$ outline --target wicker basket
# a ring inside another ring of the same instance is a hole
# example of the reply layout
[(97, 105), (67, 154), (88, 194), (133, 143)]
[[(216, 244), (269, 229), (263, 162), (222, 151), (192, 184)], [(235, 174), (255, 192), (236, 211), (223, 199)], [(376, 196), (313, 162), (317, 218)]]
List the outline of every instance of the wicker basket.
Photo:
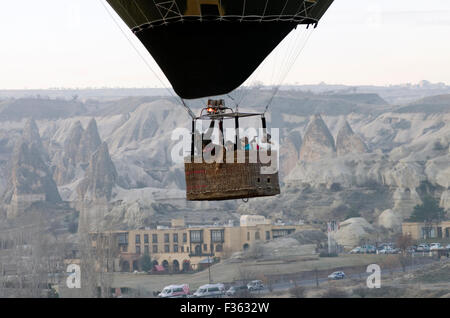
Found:
[[(239, 199), (272, 196), (280, 194), (279, 179), (277, 169), (270, 170), (271, 163), (266, 164), (260, 163), (259, 153), (256, 151), (238, 151), (234, 153), (234, 161), (228, 162), (223, 154), (223, 163), (208, 163), (201, 157), (187, 157), (185, 160), (185, 171), (188, 201), (213, 201)], [(237, 157), (243, 159), (245, 154), (245, 159), (244, 163), (238, 163)], [(254, 163), (249, 163), (249, 158), (255, 158)]]

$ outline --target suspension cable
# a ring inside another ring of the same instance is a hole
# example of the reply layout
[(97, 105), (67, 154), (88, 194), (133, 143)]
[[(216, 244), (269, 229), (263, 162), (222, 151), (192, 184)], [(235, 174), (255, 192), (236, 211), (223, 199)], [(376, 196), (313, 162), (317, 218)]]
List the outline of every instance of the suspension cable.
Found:
[(195, 118), (195, 114), (193, 112), (190, 108), (181, 97), (179, 98), (169, 89), (161, 78), (152, 67), (135, 45), (127, 34), (122, 28), (113, 15), (108, 9), (103, 0), (99, 0), (99, 1), (103, 7), (127, 41), (135, 51), (142, 60), (147, 67), (156, 78), (175, 100), (175, 104), (181, 104), (185, 109), (188, 113), (190, 117)]
[(272, 93), (268, 103), (265, 108), (264, 113), (265, 114), (268, 110), (272, 103), (275, 97), (279, 91), (287, 76), (290, 72), (290, 66), (294, 64), (297, 60), (300, 55), (303, 51), (307, 44), (311, 36), (315, 29), (315, 25), (312, 29), (312, 31), (306, 34), (306, 38), (304, 42), (299, 51), (295, 54), (294, 51), (290, 53), (293, 54), (288, 58), (285, 61), (283, 68), (284, 69), (283, 73), (279, 79), (278, 83)]

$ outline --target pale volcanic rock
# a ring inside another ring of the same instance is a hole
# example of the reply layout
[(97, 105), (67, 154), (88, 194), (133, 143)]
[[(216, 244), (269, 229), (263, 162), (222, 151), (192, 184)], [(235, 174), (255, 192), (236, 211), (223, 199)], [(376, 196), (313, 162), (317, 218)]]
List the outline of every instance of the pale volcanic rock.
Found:
[(333, 138), (328, 128), (320, 115), (314, 115), (306, 130), (304, 137), (303, 144), (300, 151), (300, 160), (308, 162), (312, 162), (317, 161), (324, 158), (332, 158), (336, 156), (336, 152), (335, 143)]
[(357, 245), (359, 245), (362, 240), (367, 240), (372, 238), (375, 233), (374, 227), (363, 218), (352, 218), (348, 219), (340, 224), (340, 228), (335, 235), (335, 239), (339, 245), (341, 245), (347, 248), (351, 248)]
[(89, 163), (91, 156), (98, 148), (102, 142), (99, 135), (97, 124), (95, 119), (91, 119), (86, 129), (82, 134), (80, 140), (79, 146), (76, 158), (76, 162), (81, 163)]
[(408, 189), (416, 189), (423, 181), (427, 180), (423, 167), (417, 162), (410, 162), (400, 161), (392, 167), (390, 169), (386, 169), (382, 174), (383, 176), (384, 184), (391, 186), (403, 188)]
[(444, 190), (441, 196), (440, 202), (440, 206), (447, 210), (450, 210), (450, 190)]
[(104, 141), (92, 156), (84, 178), (78, 186), (77, 191), (80, 201), (109, 201), (112, 196), (112, 191), (117, 181), (117, 172), (113, 162), (112, 162), (107, 145)]
[(425, 173), (429, 181), (442, 187), (448, 189), (450, 188), (450, 153), (430, 160), (426, 164), (425, 169)]
[(294, 131), (287, 136), (282, 143), (282, 145), (280, 148), (280, 164), (281, 168), (280, 168), (282, 176), (286, 176), (294, 169), (298, 162), (299, 158), (299, 153), (302, 143), (302, 137), (298, 131)]
[[(85, 132), (80, 121), (76, 121), (72, 127), (66, 140), (64, 144), (64, 151), (67, 158), (69, 164), (75, 165), (78, 154), (80, 150), (81, 141)], [(98, 135), (98, 131), (96, 135), (94, 132), (93, 136)]]
[(402, 217), (390, 209), (387, 209), (380, 214), (378, 218), (378, 224), (383, 227), (387, 229), (397, 231), (401, 229), (402, 219)]
[(80, 149), (81, 140), (84, 133), (84, 130), (79, 120), (73, 126), (70, 131), (68, 136), (64, 143), (64, 148), (62, 157), (58, 159), (54, 174), (54, 179), (58, 185), (63, 185), (69, 183), (75, 179), (76, 175), (76, 171), (78, 163), (77, 160)]
[(33, 202), (46, 202), (57, 203), (62, 201), (55, 183), (52, 177), (52, 174), (45, 160), (48, 156), (43, 147), (36, 124), (32, 119), (26, 123), (23, 136), (18, 142), (15, 147), (12, 162), (11, 178), (6, 188), (5, 194), (3, 196), (3, 201), (8, 205), (7, 210), (8, 218), (13, 218), (22, 214)]
[(41, 138), (40, 136), (38, 127), (36, 123), (33, 119), (28, 119), (25, 124), (22, 135), (22, 139), (26, 141), (31, 144), (35, 144), (38, 148), (43, 148)]
[(392, 196), (394, 203), (393, 210), (398, 213), (404, 218), (409, 218), (415, 206), (422, 203), (420, 197), (415, 189), (411, 189), (397, 188), (394, 192)]
[(336, 142), (336, 150), (338, 156), (343, 156), (352, 153), (365, 153), (368, 151), (367, 147), (361, 137), (354, 133), (354, 132), (346, 120), (342, 118), (340, 125), (341, 127), (337, 135)]

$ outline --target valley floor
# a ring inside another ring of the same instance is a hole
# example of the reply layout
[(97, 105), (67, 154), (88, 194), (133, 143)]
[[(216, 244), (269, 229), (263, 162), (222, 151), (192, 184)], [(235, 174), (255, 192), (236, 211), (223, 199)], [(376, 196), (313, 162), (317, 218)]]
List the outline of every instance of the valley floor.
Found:
[[(356, 288), (367, 280), (366, 268), (370, 264), (379, 264), (382, 268), (382, 279), (385, 286), (392, 284), (409, 285), (410, 281), (406, 278), (399, 280), (404, 274), (401, 267), (392, 268), (384, 270), (388, 263), (389, 255), (343, 255), (335, 258), (320, 258), (316, 256), (257, 261), (256, 260), (237, 262), (228, 260), (211, 267), (211, 278), (213, 282), (230, 283), (237, 281), (248, 281), (254, 279), (262, 279), (271, 291), (266, 290), (259, 296), (280, 297), (291, 297), (288, 290), (297, 284), (306, 288), (308, 296), (317, 297), (322, 292), (330, 287), (343, 288)], [(127, 287), (134, 290), (138, 290), (142, 293), (151, 296), (154, 292), (162, 290), (165, 286), (173, 284), (189, 284), (192, 292), (200, 286), (209, 282), (209, 272), (207, 270), (191, 274), (158, 275), (114, 273), (113, 287)], [(416, 263), (406, 268), (407, 273), (416, 273), (425, 274), (425, 270), (433, 260), (429, 258), (417, 258)], [(328, 281), (327, 276), (333, 272), (343, 270), (348, 278), (343, 281)], [(444, 287), (450, 290), (450, 278), (446, 277), (438, 283), (444, 283)], [(420, 284), (424, 289), (426, 281), (422, 282), (415, 277), (414, 284)], [(315, 288), (318, 280), (320, 288)], [(450, 272), (448, 261), (446, 269)]]

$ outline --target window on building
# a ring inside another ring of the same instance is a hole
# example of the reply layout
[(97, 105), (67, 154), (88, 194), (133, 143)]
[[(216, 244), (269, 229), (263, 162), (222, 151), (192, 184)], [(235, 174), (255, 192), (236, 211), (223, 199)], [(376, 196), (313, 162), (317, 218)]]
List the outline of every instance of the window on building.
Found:
[(187, 241), (187, 233), (183, 233), (183, 243), (186, 243)]
[(173, 241), (174, 243), (178, 243), (178, 233), (174, 233), (173, 236)]
[(136, 246), (136, 254), (140, 254), (139, 255), (141, 254), (141, 247), (140, 246)]
[(203, 231), (201, 230), (192, 230), (194, 231), (190, 231), (190, 239), (191, 243), (202, 243), (203, 241)]
[(271, 239), (270, 235), (270, 231), (266, 231), (266, 240), (270, 240)]
[(153, 234), (152, 237), (152, 243), (158, 243), (158, 235), (157, 234)]
[(256, 232), (255, 233), (255, 240), (260, 240), (260, 232), (258, 231)]
[(124, 246), (122, 246), (122, 252), (128, 252), (128, 246), (126, 245)]
[(181, 246), (181, 252), (184, 253), (184, 246)]
[(144, 254), (148, 254), (147, 255), (150, 253), (149, 250), (149, 246), (147, 245), (145, 245), (144, 250)]
[(118, 237), (118, 243), (119, 245), (123, 245), (128, 244), (128, 233), (120, 233)]
[(164, 247), (165, 253), (169, 253), (170, 251), (170, 246), (169, 245), (165, 245)]
[(216, 245), (216, 252), (222, 252), (223, 250), (223, 246), (221, 244), (217, 244), (219, 245)]
[(272, 238), (275, 239), (277, 238), (286, 236), (291, 234), (295, 232), (295, 229), (277, 229), (272, 231)]
[(170, 235), (166, 233), (165, 235), (164, 233), (164, 241), (165, 243), (169, 243), (170, 241)]
[(174, 253), (178, 253), (178, 245), (174, 245), (173, 247), (173, 251)]
[(422, 230), (422, 237), (423, 239), (434, 238), (435, 236), (435, 232), (434, 228), (430, 227), (423, 227)]
[(250, 232), (248, 232), (247, 235), (247, 241), (250, 241)]
[(211, 241), (214, 243), (223, 243), (224, 241), (224, 230), (211, 230)]
[(144, 243), (147, 244), (149, 243), (149, 235), (148, 234), (144, 234)]
[(136, 244), (140, 244), (141, 240), (141, 238), (139, 234), (138, 233), (135, 237), (135, 242)]
[(203, 245), (203, 250), (206, 251), (208, 250), (208, 245), (206, 244)]
[(154, 253), (158, 253), (158, 246), (157, 245), (153, 245), (153, 250), (152, 248), (153, 252)]

